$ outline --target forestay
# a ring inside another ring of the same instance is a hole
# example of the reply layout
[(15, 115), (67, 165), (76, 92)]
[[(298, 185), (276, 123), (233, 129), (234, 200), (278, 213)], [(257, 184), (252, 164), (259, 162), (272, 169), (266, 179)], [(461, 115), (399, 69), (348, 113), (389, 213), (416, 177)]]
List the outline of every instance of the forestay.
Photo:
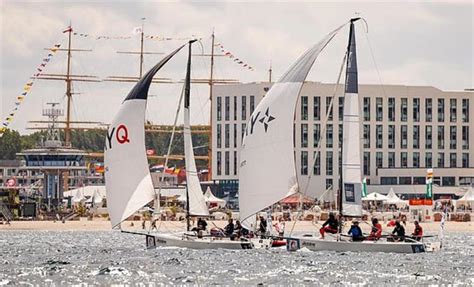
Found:
[(354, 23), (358, 18), (351, 20), (349, 38), (346, 72), (345, 94), (344, 101), (343, 126), (342, 168), (343, 194), (342, 214), (348, 216), (362, 216), (362, 211), (361, 201), (362, 195), (361, 161), (360, 144), (360, 126), (357, 65), (356, 48)]
[(302, 55), (297, 61), (270, 90), (253, 112), (247, 125), (240, 153), (239, 186), (239, 195), (240, 217), (244, 226), (250, 229), (254, 228), (255, 219), (254, 214), (286, 197), (298, 190), (294, 152), (293, 129), (296, 104), (303, 84), (314, 62), (320, 53), (333, 38), (346, 24), (344, 24), (329, 34), (322, 40)]
[(189, 215), (200, 216), (208, 216), (209, 212), (206, 204), (197, 173), (193, 148), (190, 121), (190, 87), (191, 53), (191, 44), (189, 44), (189, 51), (187, 69), (185, 83), (184, 106), (184, 135), (185, 155), (186, 177), (187, 190), (189, 199)]
[(112, 226), (115, 227), (143, 206), (155, 198), (154, 190), (148, 166), (145, 145), (145, 132), (144, 127), (146, 106), (149, 87), (154, 75), (185, 45), (183, 45), (164, 58), (146, 74), (141, 78), (128, 95), (122, 104), (119, 111), (114, 118), (109, 127), (107, 133), (104, 156), (105, 164), (105, 174), (107, 198), (107, 204)]

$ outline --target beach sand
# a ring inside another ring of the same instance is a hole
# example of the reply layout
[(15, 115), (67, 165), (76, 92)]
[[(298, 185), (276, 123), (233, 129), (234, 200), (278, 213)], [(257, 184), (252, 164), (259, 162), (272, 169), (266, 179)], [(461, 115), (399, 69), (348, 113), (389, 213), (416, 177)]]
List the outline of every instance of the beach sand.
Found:
[[(10, 225), (4, 224), (0, 224), (0, 231), (94, 231), (107, 231), (111, 230), (111, 226), (110, 221), (104, 219), (96, 218), (88, 221), (86, 217), (79, 220), (62, 222), (58, 221), (12, 221)], [(285, 233), (289, 233), (294, 226), (293, 232), (315, 232), (321, 227), (322, 221), (317, 222), (305, 221), (291, 221), (286, 223)], [(445, 224), (445, 233), (456, 232), (465, 232), (474, 233), (474, 222), (461, 222), (447, 221)], [(185, 221), (162, 221), (157, 223), (159, 230), (166, 232), (183, 231), (186, 225)], [(425, 234), (437, 234), (440, 227), (440, 222), (421, 222)], [(142, 230), (142, 221), (126, 221), (121, 224), (123, 230), (138, 231)], [(208, 221), (208, 228), (217, 227), (223, 228), (226, 224), (226, 221)], [(406, 227), (407, 234), (410, 234), (414, 228), (413, 222), (407, 222)], [(362, 222), (360, 225), (364, 232), (370, 232), (370, 227), (368, 223)], [(387, 227), (385, 222), (381, 222), (385, 232), (390, 232), (394, 227)], [(146, 221), (146, 231), (150, 226), (150, 221)], [(346, 223), (347, 228), (350, 223)]]

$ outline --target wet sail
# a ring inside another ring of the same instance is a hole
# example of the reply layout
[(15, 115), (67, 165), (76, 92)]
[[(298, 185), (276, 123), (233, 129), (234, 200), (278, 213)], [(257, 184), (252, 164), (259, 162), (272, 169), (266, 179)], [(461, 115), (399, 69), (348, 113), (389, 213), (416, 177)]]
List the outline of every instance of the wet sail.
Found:
[(104, 155), (105, 167), (105, 174), (107, 198), (107, 204), (112, 226), (115, 227), (143, 206), (155, 198), (153, 185), (150, 174), (146, 155), (145, 140), (145, 131), (144, 127), (145, 119), (145, 113), (149, 88), (154, 75), (180, 50), (185, 46), (183, 45), (164, 58), (141, 78), (128, 95), (123, 102), (118, 113), (116, 115), (110, 125), (107, 132)]
[(240, 217), (244, 226), (250, 229), (254, 229), (255, 214), (265, 208), (277, 202), (298, 190), (293, 135), (294, 115), (297, 102), (302, 86), (314, 62), (320, 53), (333, 38), (346, 24), (345, 24), (330, 33), (322, 40), (302, 55), (291, 67), (278, 82), (273, 85), (267, 94), (257, 106), (251, 116), (246, 129), (240, 152), (239, 185), (239, 195)]
[(362, 216), (362, 211), (361, 201), (362, 197), (362, 176), (361, 169), (360, 130), (359, 102), (358, 91), (358, 78), (356, 48), (354, 22), (358, 18), (351, 20), (349, 38), (349, 42), (347, 52), (346, 75), (343, 118), (342, 169), (342, 214), (346, 216)]
[(205, 201), (198, 176), (195, 160), (193, 148), (190, 121), (190, 102), (191, 56), (191, 42), (189, 45), (187, 70), (185, 82), (184, 107), (184, 129), (183, 134), (184, 134), (186, 177), (186, 182), (189, 201), (189, 215), (200, 216), (208, 216), (209, 212)]

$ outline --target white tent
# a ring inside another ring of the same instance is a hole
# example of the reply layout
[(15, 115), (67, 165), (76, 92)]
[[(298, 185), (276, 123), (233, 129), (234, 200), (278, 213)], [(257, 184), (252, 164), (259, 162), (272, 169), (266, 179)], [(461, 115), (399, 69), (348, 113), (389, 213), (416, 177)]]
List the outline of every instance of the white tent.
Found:
[(211, 204), (215, 204), (219, 207), (221, 208), (225, 207), (226, 203), (227, 202), (223, 199), (218, 198), (212, 194), (210, 187), (208, 187), (204, 195), (205, 200), (208, 206)]
[(89, 203), (93, 205), (93, 206), (100, 207), (102, 206), (102, 202), (104, 197), (101, 195), (98, 189), (96, 189), (91, 197), (84, 202)]
[(83, 187), (82, 187), (70, 190), (64, 192), (64, 197), (68, 197), (70, 196), (74, 198), (78, 193), (79, 191), (82, 195), (82, 197), (93, 197), (95, 193), (98, 193), (104, 199), (106, 195), (105, 186), (85, 186)]
[(408, 205), (408, 202), (404, 200), (401, 200), (396, 194), (393, 189), (392, 187), (387, 195), (387, 200), (383, 202), (385, 203), (383, 204), (389, 204), (387, 205), (394, 204), (398, 206), (403, 205)]
[(369, 194), (364, 198), (361, 199), (364, 201), (384, 201), (388, 200), (388, 197), (382, 194), (375, 192)]
[(474, 205), (474, 189), (471, 187), (465, 194), (464, 196), (457, 200), (456, 201), (456, 207), (462, 206), (471, 207), (471, 209)]
[(72, 197), (72, 201), (74, 204), (79, 203), (85, 199), (83, 188), (79, 188), (77, 189), (71, 190)]

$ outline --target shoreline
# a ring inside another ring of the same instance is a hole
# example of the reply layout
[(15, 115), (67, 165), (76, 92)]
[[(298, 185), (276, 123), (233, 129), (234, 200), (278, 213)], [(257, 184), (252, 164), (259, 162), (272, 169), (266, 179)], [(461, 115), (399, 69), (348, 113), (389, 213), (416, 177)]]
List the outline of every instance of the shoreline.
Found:
[[(87, 220), (85, 217), (80, 220), (70, 221), (63, 223), (60, 221), (11, 221), (10, 224), (0, 224), (0, 232), (17, 231), (112, 231), (112, 227), (110, 221), (102, 219)], [(294, 227), (294, 232), (317, 232), (323, 221), (314, 222), (310, 221), (287, 221), (285, 231), (288, 232)], [(463, 232), (474, 233), (474, 222), (463, 222), (447, 221), (445, 224), (445, 233), (458, 232)], [(164, 232), (185, 231), (186, 221), (159, 221), (157, 225), (159, 229)], [(425, 234), (439, 233), (440, 222), (420, 222)], [(134, 231), (142, 231), (142, 221), (124, 221), (122, 225), (123, 230)], [(208, 228), (217, 227), (221, 228), (226, 225), (226, 221), (219, 220), (208, 221)], [(413, 222), (407, 222), (405, 228), (407, 233), (411, 233), (414, 228)], [(360, 226), (364, 232), (369, 232), (370, 228), (369, 224), (363, 223)], [(387, 222), (381, 222), (383, 227), (384, 231), (391, 231), (394, 227), (387, 227)], [(146, 221), (146, 231), (150, 226), (150, 221)]]

